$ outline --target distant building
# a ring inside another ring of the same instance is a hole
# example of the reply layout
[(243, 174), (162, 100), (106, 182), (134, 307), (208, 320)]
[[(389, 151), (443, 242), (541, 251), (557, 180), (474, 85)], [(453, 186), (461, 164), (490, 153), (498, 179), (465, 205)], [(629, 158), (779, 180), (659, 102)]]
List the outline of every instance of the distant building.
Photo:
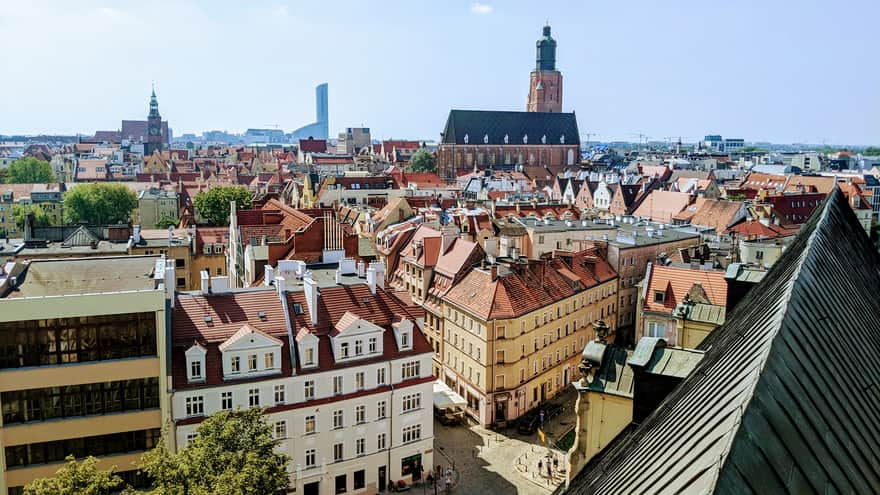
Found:
[(286, 142), (287, 140), (283, 131), (279, 129), (255, 129), (251, 128), (246, 131), (243, 137), (244, 143), (248, 145), (260, 143), (261, 144), (281, 144)]
[(316, 121), (293, 131), (290, 136), (293, 142), (303, 139), (314, 138), (314, 139), (327, 140), (329, 136), (328, 101), (328, 83), (319, 84), (315, 89), (316, 97)]
[(121, 130), (119, 136), (121, 140), (127, 140), (132, 143), (144, 143), (144, 154), (149, 155), (156, 150), (160, 151), (169, 145), (171, 138), (171, 132), (167, 121), (162, 120), (158, 110), (158, 104), (155, 91), (151, 92), (150, 109), (147, 120), (123, 120), (121, 123)]
[(371, 143), (370, 128), (354, 128), (348, 127), (345, 132), (339, 133), (336, 153), (344, 155), (357, 155), (361, 149), (370, 147)]
[(580, 143), (575, 113), (562, 113), (562, 75), (555, 66), (556, 41), (550, 36), (550, 25), (544, 27), (542, 37), (536, 43), (537, 52), (535, 70), (530, 73), (530, 88), (526, 112), (451, 110), (441, 137), (437, 158), (439, 175), (448, 180), (475, 169), (514, 167), (534, 180), (552, 178), (565, 167), (580, 162)]

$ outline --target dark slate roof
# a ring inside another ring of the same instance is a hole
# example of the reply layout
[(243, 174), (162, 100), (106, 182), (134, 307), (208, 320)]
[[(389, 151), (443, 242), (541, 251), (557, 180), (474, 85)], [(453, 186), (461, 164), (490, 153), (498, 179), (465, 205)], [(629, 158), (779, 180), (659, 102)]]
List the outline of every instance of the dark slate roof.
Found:
[[(546, 135), (546, 144), (561, 144), (560, 140), (564, 135), (564, 145), (579, 145), (579, 135), (575, 113), (561, 113), (461, 110), (452, 109), (450, 113), (442, 137), (442, 143), (461, 145), (465, 144), (474, 145), (482, 144), (505, 145), (504, 136), (508, 136), (508, 145), (522, 145), (525, 135), (529, 145), (542, 144), (542, 137)], [(483, 140), (488, 136), (488, 144)], [(465, 135), (469, 136), (466, 144)]]
[(880, 300), (875, 293), (880, 284), (880, 258), (843, 196), (836, 188), (759, 285), (739, 304), (726, 323), (710, 335), (708, 350), (698, 366), (641, 425), (594, 459), (571, 483), (569, 493), (738, 493), (880, 493), (880, 368)]

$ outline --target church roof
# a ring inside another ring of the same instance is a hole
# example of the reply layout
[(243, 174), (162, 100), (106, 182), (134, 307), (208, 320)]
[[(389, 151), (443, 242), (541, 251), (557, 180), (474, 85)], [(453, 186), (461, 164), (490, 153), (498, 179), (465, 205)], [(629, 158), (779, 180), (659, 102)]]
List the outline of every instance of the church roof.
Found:
[[(488, 144), (493, 145), (554, 144), (579, 145), (579, 135), (575, 113), (529, 112), (503, 111), (459, 110), (452, 109), (449, 114), (442, 138), (443, 144), (472, 145)], [(541, 142), (546, 135), (546, 143)], [(509, 137), (506, 144), (504, 137)]]
[(720, 326), (699, 346), (707, 351), (703, 360), (640, 426), (620, 436), (611, 446), (593, 460), (573, 480), (567, 493), (879, 493), (880, 489), (880, 415), (875, 405), (880, 403), (880, 337), (880, 302), (874, 294), (880, 283), (880, 257), (840, 191), (836, 188), (761, 282)]

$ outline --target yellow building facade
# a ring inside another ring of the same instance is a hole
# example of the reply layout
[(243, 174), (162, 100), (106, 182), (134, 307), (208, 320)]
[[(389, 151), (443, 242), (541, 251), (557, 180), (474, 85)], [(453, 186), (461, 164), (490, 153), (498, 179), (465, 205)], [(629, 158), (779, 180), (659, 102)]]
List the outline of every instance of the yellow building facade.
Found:
[(442, 362), (441, 379), (468, 401), (467, 413), (480, 423), (485, 425), (513, 420), (558, 394), (575, 379), (582, 349), (593, 337), (591, 322), (601, 319), (616, 322), (618, 280), (615, 273), (612, 278), (512, 318), (486, 318), (467, 305), (459, 303), (455, 287), (444, 300)]

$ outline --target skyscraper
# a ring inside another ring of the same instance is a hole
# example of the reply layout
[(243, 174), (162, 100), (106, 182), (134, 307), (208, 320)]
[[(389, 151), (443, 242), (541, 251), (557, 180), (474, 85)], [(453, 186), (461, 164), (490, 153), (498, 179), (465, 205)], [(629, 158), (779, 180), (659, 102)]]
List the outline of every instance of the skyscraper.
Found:
[(316, 121), (293, 131), (290, 136), (294, 142), (300, 139), (306, 139), (310, 138), (327, 140), (329, 136), (328, 101), (328, 83), (322, 83), (315, 88), (316, 96)]

